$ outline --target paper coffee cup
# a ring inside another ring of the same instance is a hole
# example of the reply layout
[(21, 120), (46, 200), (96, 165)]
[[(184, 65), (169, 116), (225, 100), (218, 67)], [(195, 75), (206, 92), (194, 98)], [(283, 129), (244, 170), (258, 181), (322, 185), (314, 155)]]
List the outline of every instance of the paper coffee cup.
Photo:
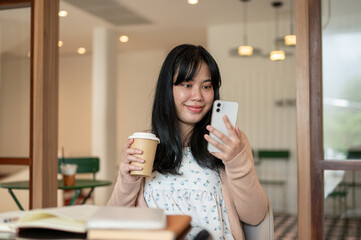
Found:
[(75, 184), (75, 178), (77, 167), (77, 165), (75, 164), (62, 164), (61, 167), (61, 169), (63, 177), (64, 186), (74, 186)]
[(140, 155), (134, 155), (140, 158), (144, 159), (144, 163), (132, 162), (131, 164), (135, 166), (142, 166), (144, 170), (138, 171), (131, 171), (130, 174), (132, 175), (144, 177), (150, 176), (152, 172), (155, 155), (157, 147), (157, 144), (161, 143), (160, 142), (159, 138), (157, 138), (154, 134), (150, 133), (141, 132), (137, 132), (132, 134), (129, 138), (129, 139), (133, 138), (134, 140), (130, 148), (134, 148), (142, 150), (144, 152)]

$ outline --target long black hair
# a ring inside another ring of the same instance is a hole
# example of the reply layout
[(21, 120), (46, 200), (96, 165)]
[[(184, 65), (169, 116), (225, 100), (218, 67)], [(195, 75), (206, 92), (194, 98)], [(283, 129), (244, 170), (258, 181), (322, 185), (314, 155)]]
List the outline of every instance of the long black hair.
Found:
[[(211, 76), (211, 81), (214, 92), (214, 100), (219, 99), (219, 88), (221, 84), (221, 79), (219, 69), (216, 62), (209, 52), (201, 46), (196, 46), (188, 44), (184, 44), (176, 47), (169, 52), (161, 68), (156, 88), (153, 105), (152, 118), (152, 132), (160, 138), (160, 143), (157, 148), (153, 170), (157, 171), (164, 174), (179, 174), (179, 169), (181, 164), (183, 153), (183, 146), (180, 129), (173, 96), (173, 85), (177, 85), (184, 81), (192, 80), (198, 73), (198, 69), (203, 62), (207, 64), (209, 68)], [(204, 134), (208, 133), (206, 126), (210, 124), (211, 114), (210, 110), (202, 120), (196, 123), (190, 135), (189, 144), (192, 154), (201, 167), (213, 170), (217, 170), (224, 167), (223, 162), (209, 153), (207, 149), (207, 142), (204, 138)], [(173, 83), (175, 74), (178, 75)]]

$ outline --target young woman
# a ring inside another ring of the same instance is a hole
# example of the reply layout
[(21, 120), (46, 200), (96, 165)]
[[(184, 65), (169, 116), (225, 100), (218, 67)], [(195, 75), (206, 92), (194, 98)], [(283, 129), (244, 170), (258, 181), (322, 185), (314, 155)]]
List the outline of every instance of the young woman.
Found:
[[(219, 88), (221, 84), (221, 79), (218, 67), (214, 59), (203, 47), (185, 44), (176, 47), (169, 53), (164, 62), (159, 75), (153, 106), (152, 119), (152, 131), (160, 140), (157, 150), (152, 175), (146, 179), (129, 175), (131, 170), (141, 170), (141, 168), (129, 164), (133, 162), (144, 162), (133, 155), (141, 154), (141, 150), (129, 148), (133, 140), (128, 140), (124, 146), (118, 177), (116, 184), (108, 205), (119, 206), (134, 206), (158, 208), (164, 209), (167, 214), (186, 214), (192, 217), (192, 228), (186, 239), (193, 239), (202, 229), (206, 229), (211, 235), (213, 239), (244, 239), (242, 223), (255, 225), (262, 221), (268, 209), (268, 200), (256, 176), (251, 149), (246, 136), (237, 126), (233, 128), (225, 115), (223, 119), (229, 133), (229, 138), (209, 125), (211, 118), (212, 103), (219, 98)], [(208, 141), (221, 151), (213, 154), (207, 151), (207, 147)], [(217, 142), (209, 136), (209, 131), (220, 139), (222, 143)]]

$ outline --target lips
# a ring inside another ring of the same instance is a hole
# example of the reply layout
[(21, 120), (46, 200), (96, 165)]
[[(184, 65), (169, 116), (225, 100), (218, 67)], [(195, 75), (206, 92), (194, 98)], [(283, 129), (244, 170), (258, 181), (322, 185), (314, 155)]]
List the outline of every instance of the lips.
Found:
[(190, 105), (186, 105), (187, 109), (193, 112), (196, 112), (197, 113), (202, 111), (203, 110), (203, 106), (198, 106), (192, 105), (188, 106)]

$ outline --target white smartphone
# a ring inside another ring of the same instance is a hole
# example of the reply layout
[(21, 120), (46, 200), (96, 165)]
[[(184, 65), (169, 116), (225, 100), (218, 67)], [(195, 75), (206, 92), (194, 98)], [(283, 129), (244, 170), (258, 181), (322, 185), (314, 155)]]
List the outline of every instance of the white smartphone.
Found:
[[(229, 134), (226, 126), (223, 120), (223, 116), (226, 115), (234, 129), (237, 121), (238, 107), (238, 103), (236, 102), (230, 101), (216, 100), (213, 105), (211, 121), (211, 125), (216, 129), (224, 134), (224, 135), (229, 136)], [(216, 147), (209, 143), (208, 142), (208, 147), (207, 147), (209, 152), (220, 152), (220, 150), (216, 148)], [(214, 135), (215, 134), (210, 133), (210, 137), (221, 143), (223, 142)]]

